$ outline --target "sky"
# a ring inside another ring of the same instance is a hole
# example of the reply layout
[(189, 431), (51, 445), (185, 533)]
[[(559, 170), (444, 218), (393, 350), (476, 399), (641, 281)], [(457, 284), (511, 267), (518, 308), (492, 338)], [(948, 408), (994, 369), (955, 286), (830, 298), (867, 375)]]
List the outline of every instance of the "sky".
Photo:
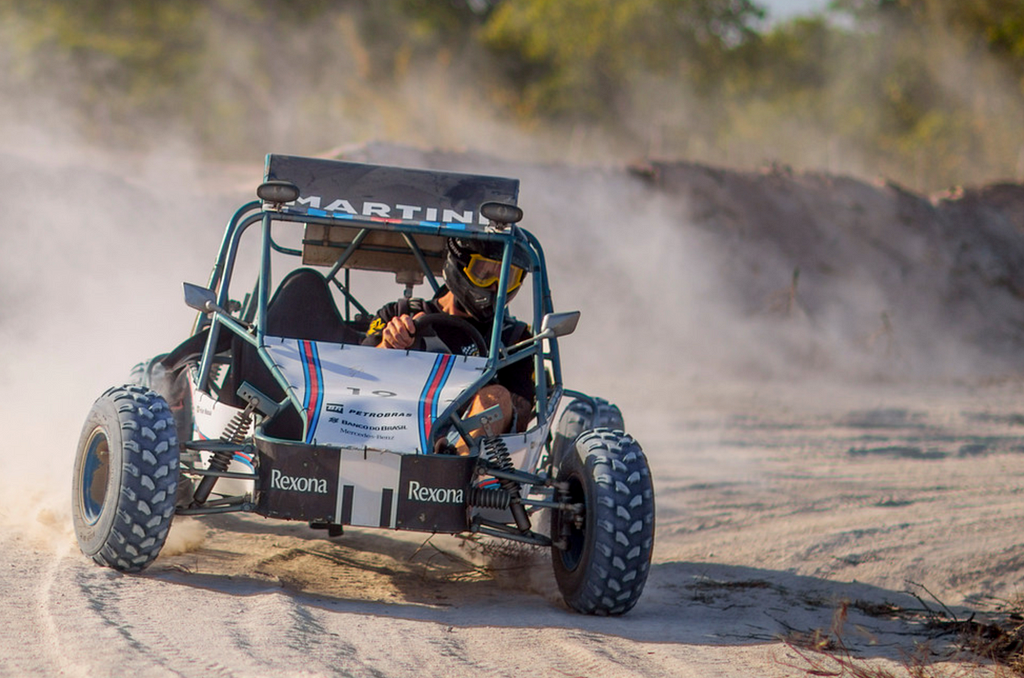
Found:
[(761, 4), (768, 8), (770, 14), (769, 18), (774, 19), (780, 19), (789, 17), (800, 14), (806, 14), (825, 9), (828, 4), (829, 0), (761, 0)]

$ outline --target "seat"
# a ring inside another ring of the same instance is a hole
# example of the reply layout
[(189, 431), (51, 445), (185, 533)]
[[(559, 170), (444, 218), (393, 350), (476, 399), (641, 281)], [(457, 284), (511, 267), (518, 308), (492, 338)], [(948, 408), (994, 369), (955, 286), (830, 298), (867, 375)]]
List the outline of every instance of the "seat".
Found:
[(265, 331), (267, 335), (329, 342), (358, 344), (363, 338), (362, 334), (347, 325), (341, 316), (335, 303), (327, 280), (320, 272), (309, 268), (299, 268), (288, 274), (281, 282), (268, 304)]
[[(326, 278), (316, 270), (301, 267), (288, 274), (281, 282), (267, 306), (265, 333), (270, 336), (338, 343), (358, 344), (363, 339), (363, 334), (348, 326), (339, 313)], [(285, 394), (260, 359), (255, 348), (237, 335), (232, 342), (232, 364), (221, 393), (221, 401), (237, 407), (245, 406), (236, 394), (241, 383), (247, 382), (268, 396), (280, 402)], [(296, 440), (301, 438), (302, 422), (294, 408), (288, 407), (266, 426), (267, 434), (279, 438)]]

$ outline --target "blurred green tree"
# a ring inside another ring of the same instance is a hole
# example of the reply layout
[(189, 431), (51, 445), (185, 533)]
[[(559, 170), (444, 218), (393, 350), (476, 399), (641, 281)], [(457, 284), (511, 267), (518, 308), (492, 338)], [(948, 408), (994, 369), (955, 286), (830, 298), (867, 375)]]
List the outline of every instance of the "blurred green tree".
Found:
[(758, 0), (179, 0), (0, 0), (0, 91), (12, 108), (30, 106), (42, 87), (91, 134), (102, 139), (149, 140), (154, 129), (178, 132), (217, 156), (280, 144), (319, 149), (356, 139), (397, 138), (412, 131), (422, 143), (460, 126), (487, 104), (532, 132), (544, 130), (568, 146), (687, 158), (721, 164), (748, 165), (770, 161), (889, 176), (918, 189), (1024, 174), (1024, 0), (833, 0), (829, 13), (768, 24)]
[(128, 93), (133, 106), (147, 107), (147, 102), (163, 103), (157, 93), (167, 88), (180, 86), (195, 68), (202, 42), (192, 26), (203, 4), (201, 0), (112, 2), (102, 0), (44, 1), (27, 3), (5, 0), (0, 5), (0, 12), (9, 20), (15, 16), (22, 29), (13, 35), (19, 53), (27, 57), (18, 61), (20, 78), (30, 83), (57, 70), (85, 79), (96, 86), (91, 91), (79, 89), (83, 104), (114, 93)]
[(502, 60), (504, 71), (516, 88), (519, 111), (525, 115), (576, 115), (600, 119), (608, 109), (608, 102), (627, 89), (626, 84), (639, 73), (676, 77), (702, 88), (713, 88), (728, 52), (755, 36), (756, 23), (764, 18), (764, 9), (750, 0), (636, 0), (628, 3), (611, 0), (524, 0), (499, 3), (489, 18), (481, 38)]

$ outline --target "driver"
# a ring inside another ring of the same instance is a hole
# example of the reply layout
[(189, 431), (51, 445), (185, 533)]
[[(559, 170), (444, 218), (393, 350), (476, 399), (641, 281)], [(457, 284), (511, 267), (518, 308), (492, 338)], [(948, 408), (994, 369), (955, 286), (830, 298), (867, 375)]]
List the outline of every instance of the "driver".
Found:
[[(497, 242), (450, 238), (446, 241), (446, 258), (442, 273), (445, 283), (430, 300), (404, 298), (383, 306), (370, 324), (364, 344), (382, 348), (409, 349), (417, 339), (413, 320), (427, 314), (442, 313), (466, 320), (488, 340), (492, 332), (503, 245)], [(481, 388), (471, 401), (468, 417), (498, 405), (501, 409), (501, 419), (470, 433), (475, 437), (482, 434), (492, 436), (511, 431), (525, 432), (532, 412), (535, 387), (532, 360), (522, 360), (498, 371), (495, 382)], [(443, 325), (437, 328), (435, 336), (423, 337), (424, 350), (440, 350), (463, 355), (479, 355), (479, 349), (466, 332)], [(514, 248), (507, 297), (509, 302), (521, 286), (529, 264), (524, 254)], [(528, 326), (506, 313), (501, 336), (504, 345), (509, 346), (530, 337)], [(467, 453), (467, 446), (460, 440), (456, 446), (458, 453)]]

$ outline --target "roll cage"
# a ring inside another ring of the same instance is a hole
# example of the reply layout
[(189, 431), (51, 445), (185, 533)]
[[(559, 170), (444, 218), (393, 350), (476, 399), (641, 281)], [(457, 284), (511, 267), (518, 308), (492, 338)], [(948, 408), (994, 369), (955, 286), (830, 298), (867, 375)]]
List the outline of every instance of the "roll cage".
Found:
[[(470, 441), (467, 426), (458, 416), (477, 390), (491, 381), (499, 370), (523, 360), (532, 360), (536, 396), (533, 427), (550, 425), (562, 393), (562, 377), (556, 337), (573, 330), (578, 313), (554, 314), (542, 247), (536, 237), (516, 224), (521, 213), (515, 205), (518, 180), (367, 165), (337, 161), (268, 155), (266, 181), (257, 192), (261, 199), (242, 205), (229, 220), (206, 288), (185, 283), (186, 303), (201, 311), (193, 328), (193, 337), (208, 329), (198, 368), (197, 389), (210, 394), (214, 386), (212, 376), (225, 331), (250, 344), (286, 396), (282, 401), (260, 407), (269, 420), (283, 408), (294, 407), (300, 415), (304, 409), (281, 370), (271, 358), (266, 346), (266, 321), (272, 289), (271, 253), (300, 258), (303, 265), (329, 267), (325, 277), (344, 297), (343, 321), (355, 330), (364, 330), (369, 312), (351, 291), (351, 271), (389, 271), (411, 292), (413, 282), (426, 281), (435, 292), (440, 288), (437, 277), (444, 262), (444, 240), (449, 237), (501, 243), (503, 253), (494, 320), (485, 367), (476, 382), (438, 413), (436, 422), (450, 421), (466, 441)], [(532, 296), (532, 327), (539, 329), (532, 338), (504, 347), (501, 335), (507, 310), (509, 270), (515, 248), (529, 261), (529, 276), (520, 293), (529, 288)], [(230, 287), (243, 234), (259, 224), (259, 270), (253, 291), (241, 304), (230, 300)], [(323, 175), (333, 178), (332, 188), (359, 191), (363, 209), (353, 208), (354, 200), (334, 200), (334, 210), (319, 207), (320, 200), (309, 196), (324, 192)], [(273, 235), (275, 227), (302, 228), (301, 250), (285, 246)], [(397, 202), (406, 188), (421, 193), (427, 185), (438, 204), (427, 208), (422, 194), (416, 207)], [(453, 217), (449, 221), (414, 219), (420, 211), (426, 216)], [(468, 201), (488, 197), (486, 208)]]

